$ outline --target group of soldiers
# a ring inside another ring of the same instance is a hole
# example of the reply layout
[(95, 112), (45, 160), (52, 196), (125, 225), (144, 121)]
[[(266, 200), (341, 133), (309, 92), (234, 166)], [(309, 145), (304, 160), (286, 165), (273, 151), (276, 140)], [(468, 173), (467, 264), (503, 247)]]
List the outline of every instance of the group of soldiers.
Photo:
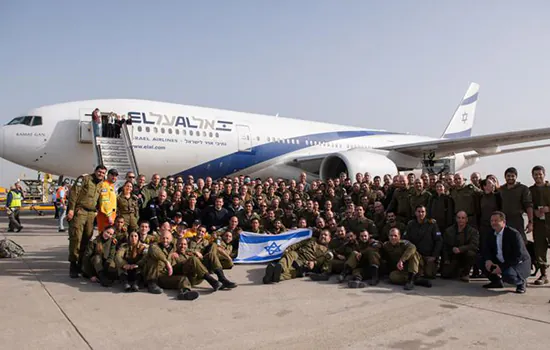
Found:
[[(191, 287), (205, 280), (215, 289), (233, 289), (237, 285), (226, 278), (223, 270), (231, 268), (238, 253), (240, 232), (276, 235), (294, 228), (311, 228), (313, 238), (288, 247), (280, 260), (267, 265), (263, 282), (267, 284), (308, 275), (315, 280), (327, 280), (334, 273), (352, 289), (377, 284), (382, 276), (389, 275), (390, 282), (404, 285), (408, 291), (418, 285), (429, 287), (438, 273), (443, 278), (457, 278), (465, 282), (488, 274), (483, 254), (487, 240), (503, 222), (519, 232), (527, 245), (527, 233), (532, 232), (534, 239), (534, 261), (541, 272), (535, 284), (548, 284), (546, 254), (550, 237), (550, 185), (545, 179), (545, 170), (540, 165), (532, 169), (534, 183), (530, 188), (518, 182), (516, 169), (510, 168), (505, 171), (506, 184), (500, 186), (493, 174), (483, 178), (477, 173), (471, 174), (469, 184), (462, 174), (423, 174), (418, 178), (413, 174), (381, 177), (358, 173), (353, 180), (343, 173), (335, 179), (307, 181), (307, 175), (303, 172), (298, 179), (254, 179), (243, 175), (218, 180), (176, 176), (161, 177), (154, 173), (148, 184), (145, 175), (126, 173), (126, 181), (120, 189), (114, 188), (119, 172), (98, 165), (93, 174), (79, 177), (68, 193), (67, 218), (69, 222), (69, 256), (71, 277), (82, 275), (109, 287), (116, 278), (122, 279), (125, 291), (137, 291), (141, 280), (151, 293), (162, 293), (162, 288), (179, 289), (179, 299), (194, 299), (199, 296)], [(99, 234), (92, 240), (95, 219)]]

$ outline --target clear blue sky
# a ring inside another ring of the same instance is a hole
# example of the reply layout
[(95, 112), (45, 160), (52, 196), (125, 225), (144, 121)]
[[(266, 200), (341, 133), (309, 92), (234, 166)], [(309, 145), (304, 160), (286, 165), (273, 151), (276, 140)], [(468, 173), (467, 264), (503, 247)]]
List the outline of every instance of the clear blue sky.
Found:
[[(363, 1), (201, 1), (199, 5), (189, 1), (144, 2), (140, 1), (0, 1), (0, 69), (1, 123), (31, 108), (65, 101), (96, 98), (141, 98), (271, 114), (436, 136), (440, 135), (471, 80), (481, 84), (474, 134), (478, 134), (550, 126), (550, 64), (550, 1), (530, 1), (525, 4), (509, 1), (400, 1), (385, 2)], [(470, 169), (501, 174), (507, 166), (516, 165), (524, 182), (531, 182), (527, 172), (534, 163), (541, 163), (550, 168), (547, 149), (485, 159)], [(0, 183), (12, 182), (22, 170), (2, 160), (0, 164)]]

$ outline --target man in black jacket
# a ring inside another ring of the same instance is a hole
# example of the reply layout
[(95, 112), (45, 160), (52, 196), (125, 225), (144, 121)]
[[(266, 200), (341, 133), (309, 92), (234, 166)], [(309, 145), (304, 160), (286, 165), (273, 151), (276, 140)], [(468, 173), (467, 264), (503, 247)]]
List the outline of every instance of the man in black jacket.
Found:
[(504, 213), (496, 211), (491, 217), (491, 225), (495, 233), (489, 236), (485, 245), (483, 255), (485, 263), (486, 274), (491, 282), (483, 286), (485, 288), (503, 288), (503, 281), (510, 284), (516, 285), (516, 293), (522, 294), (526, 292), (526, 280), (530, 274), (531, 264), (530, 256), (528, 252), (521, 234), (517, 230), (506, 225), (506, 217)]

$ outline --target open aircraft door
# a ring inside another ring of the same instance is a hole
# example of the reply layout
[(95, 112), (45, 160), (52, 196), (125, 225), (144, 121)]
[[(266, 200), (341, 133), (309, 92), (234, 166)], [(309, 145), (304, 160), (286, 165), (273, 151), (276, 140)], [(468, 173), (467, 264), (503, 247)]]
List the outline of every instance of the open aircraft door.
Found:
[(79, 109), (79, 124), (78, 128), (79, 136), (79, 143), (93, 143), (92, 117), (93, 109)]
[(251, 153), (253, 145), (252, 144), (252, 138), (249, 126), (243, 125), (236, 125), (237, 132), (238, 136), (238, 151), (241, 152), (247, 152)]

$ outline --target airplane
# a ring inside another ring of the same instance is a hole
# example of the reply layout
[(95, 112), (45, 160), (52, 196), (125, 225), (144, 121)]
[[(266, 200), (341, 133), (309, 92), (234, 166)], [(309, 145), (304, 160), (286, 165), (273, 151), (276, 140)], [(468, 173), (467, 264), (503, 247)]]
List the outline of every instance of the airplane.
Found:
[(91, 125), (91, 113), (96, 107), (103, 113), (115, 112), (133, 122), (126, 126), (128, 134), (126, 144), (139, 168), (140, 173), (149, 176), (155, 173), (218, 179), (223, 177), (245, 174), (255, 178), (296, 178), (304, 171), (310, 180), (336, 178), (343, 172), (352, 178), (358, 173), (368, 172), (374, 175), (394, 174), (417, 169), (428, 169), (435, 164), (444, 164), (444, 170), (455, 172), (472, 165), (482, 157), (550, 146), (550, 144), (518, 146), (523, 143), (545, 140), (550, 137), (550, 128), (525, 130), (477, 136), (471, 136), (479, 93), (479, 84), (471, 83), (440, 138), (431, 137), (265, 115), (136, 99), (105, 99), (78, 101), (51, 105), (33, 109), (13, 119), (1, 128), (0, 157), (29, 168), (44, 172), (72, 177), (92, 172), (94, 165), (101, 163), (96, 147), (101, 137), (95, 138)]

